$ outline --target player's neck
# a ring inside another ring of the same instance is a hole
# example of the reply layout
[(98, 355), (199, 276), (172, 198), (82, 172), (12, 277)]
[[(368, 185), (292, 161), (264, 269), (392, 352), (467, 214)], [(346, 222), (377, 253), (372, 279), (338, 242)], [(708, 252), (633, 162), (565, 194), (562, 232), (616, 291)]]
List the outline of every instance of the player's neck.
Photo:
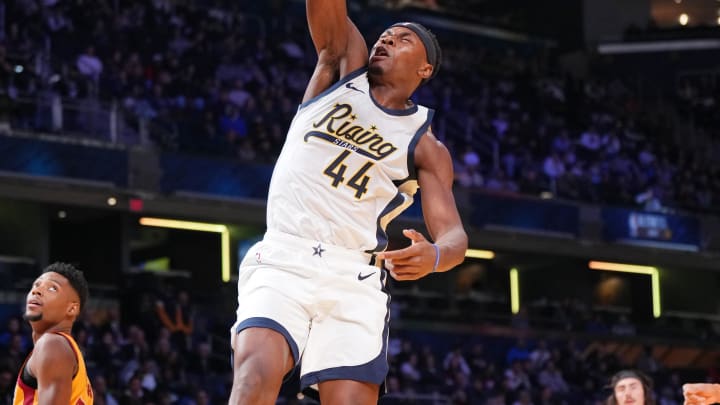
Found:
[(413, 103), (409, 101), (410, 97), (414, 91), (414, 87), (408, 85), (401, 80), (397, 80), (393, 81), (388, 79), (387, 75), (378, 74), (371, 71), (368, 75), (371, 95), (376, 103), (386, 108), (396, 110), (403, 110), (411, 107)]
[(32, 335), (33, 343), (35, 343), (39, 340), (42, 335), (49, 333), (65, 333), (69, 335), (71, 334), (72, 326), (72, 322), (69, 323), (65, 322), (49, 325), (44, 325), (32, 324)]
[(411, 93), (385, 83), (374, 83), (376, 84), (371, 84), (370, 89), (373, 99), (380, 105), (386, 108), (396, 110), (403, 110), (411, 107), (413, 103), (409, 101)]

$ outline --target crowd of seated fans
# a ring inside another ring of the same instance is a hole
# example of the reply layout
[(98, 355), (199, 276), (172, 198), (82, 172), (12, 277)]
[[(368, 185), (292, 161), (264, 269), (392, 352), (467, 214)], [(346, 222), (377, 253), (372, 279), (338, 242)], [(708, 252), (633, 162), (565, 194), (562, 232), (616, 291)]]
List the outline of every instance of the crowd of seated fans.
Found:
[[(167, 0), (108, 2), (14, 0), (5, 7), (11, 23), (0, 51), (1, 90), (9, 99), (60, 94), (64, 100), (120, 105), (131, 128), (143, 119), (152, 123), (151, 138), (162, 150), (187, 152), (254, 162), (274, 162), (316, 59), (305, 26), (301, 4), (287, 1), (260, 2), (241, 9), (230, 1), (171, 2)], [(583, 78), (571, 75), (542, 49), (520, 51), (505, 47), (498, 49), (467, 41), (462, 35), (443, 32), (444, 61), (440, 77), (419, 89), (416, 100), (437, 110), (434, 132), (454, 153), (458, 186), (492, 192), (558, 196), (565, 199), (643, 207), (649, 210), (712, 210), (720, 195), (719, 142), (713, 136), (718, 127), (717, 98), (720, 79), (712, 75), (688, 78), (677, 85), (676, 94), (653, 91), (639, 92), (637, 84), (595, 71)], [(383, 27), (362, 12), (356, 20), (371, 41)], [(693, 122), (693, 137), (678, 132), (679, 125), (667, 111), (677, 112), (683, 122)], [(9, 56), (25, 59), (23, 74), (18, 74)], [(47, 49), (51, 42), (46, 60), (32, 60), (33, 50)], [(32, 119), (22, 125), (33, 126)]]
[(608, 338), (636, 338), (643, 339), (659, 337), (703, 344), (714, 342), (720, 338), (720, 322), (707, 318), (691, 319), (680, 315), (664, 314), (659, 318), (640, 317), (634, 316), (631, 309), (622, 305), (604, 305), (577, 298), (543, 298), (527, 300), (517, 314), (511, 314), (508, 309), (510, 304), (504, 294), (493, 294), (488, 290), (476, 290), (471, 294), (447, 293), (431, 293), (426, 290), (409, 288), (410, 289), (390, 289), (394, 299), (391, 305), (391, 318), (413, 321), (431, 321), (475, 325), (489, 325), (521, 331), (533, 330), (594, 336)]
[[(389, 394), (391, 399), (395, 393), (405, 393), (407, 397), (438, 394), (446, 396), (452, 404), (602, 404), (608, 395), (607, 387), (609, 375), (624, 366), (616, 355), (587, 349), (573, 340), (550, 342), (541, 339), (531, 343), (522, 339), (487, 340), (488, 345), (480, 341), (456, 345), (439, 354), (428, 345), (398, 338), (391, 346), (393, 350), (391, 375), (388, 380)], [(673, 370), (663, 370), (654, 358), (644, 356), (634, 365), (653, 376), (661, 388), (655, 394), (660, 403), (668, 404), (681, 403), (681, 376)]]
[[(720, 381), (717, 369), (669, 369), (654, 355), (649, 337), (665, 349), (671, 340), (682, 337), (685, 345), (701, 347), (709, 341), (690, 326), (646, 329), (624, 314), (614, 316), (591, 309), (581, 301), (569, 299), (563, 302), (530, 303), (507, 322), (466, 319), (454, 323), (461, 328), (429, 331), (433, 328), (399, 327), (403, 322), (415, 319), (403, 309), (391, 308), (392, 327), (388, 347), (390, 372), (386, 382), (387, 394), (379, 404), (493, 404), (497, 405), (554, 404), (579, 404), (600, 405), (609, 393), (606, 386), (611, 375), (622, 368), (636, 368), (652, 376), (655, 381), (657, 403), (665, 405), (682, 404), (681, 383), (692, 380)], [(170, 280), (149, 274), (128, 276), (121, 296), (97, 294), (88, 309), (76, 323), (73, 333), (83, 353), (93, 385), (96, 404), (137, 405), (162, 404), (183, 405), (226, 404), (232, 381), (228, 333), (234, 314), (235, 289), (231, 286), (213, 292), (190, 289), (189, 280)], [(0, 405), (11, 404), (13, 386), (19, 370), (32, 345), (29, 325), (21, 317), (21, 304), (3, 304), (0, 318)], [(283, 387), (279, 404), (316, 404), (300, 394), (296, 371)], [(628, 350), (610, 350), (607, 343), (614, 341), (647, 346), (637, 356), (627, 357)], [(462, 328), (475, 324), (496, 326), (483, 332), (462, 332)], [(558, 324), (546, 325), (541, 319), (557, 318)], [(433, 322), (432, 314), (426, 313), (423, 322)], [(683, 337), (671, 332), (686, 328)], [(481, 307), (469, 312), (490, 312)], [(446, 318), (442, 322), (450, 326), (454, 320)]]
[[(669, 405), (682, 403), (682, 383), (687, 377), (684, 370), (665, 369), (649, 349), (630, 364), (626, 364), (615, 354), (569, 338), (526, 340), (518, 328), (520, 338), (444, 333), (414, 332), (410, 330), (395, 330), (391, 335), (389, 346), (390, 373), (387, 380), (387, 395), (381, 400), (381, 404), (551, 404), (601, 404), (610, 392), (606, 388), (610, 376), (620, 368), (635, 367), (651, 375), (655, 380), (657, 404)], [(191, 330), (169, 328), (166, 318), (148, 309), (153, 306), (167, 308), (195, 308), (194, 316), (198, 323), (215, 317), (205, 312), (180, 292), (174, 296), (143, 295), (125, 312), (112, 306), (105, 310), (90, 309), (76, 325), (74, 334), (84, 354), (93, 385), (96, 404), (172, 404), (193, 405), (226, 403), (232, 378), (226, 336), (216, 336), (217, 331), (225, 331), (227, 325), (205, 325)], [(10, 404), (16, 375), (32, 344), (28, 326), (18, 315), (5, 319), (0, 328), (0, 405)], [(279, 403), (315, 403), (299, 395), (295, 379), (285, 386)], [(702, 373), (691, 378), (706, 378)]]

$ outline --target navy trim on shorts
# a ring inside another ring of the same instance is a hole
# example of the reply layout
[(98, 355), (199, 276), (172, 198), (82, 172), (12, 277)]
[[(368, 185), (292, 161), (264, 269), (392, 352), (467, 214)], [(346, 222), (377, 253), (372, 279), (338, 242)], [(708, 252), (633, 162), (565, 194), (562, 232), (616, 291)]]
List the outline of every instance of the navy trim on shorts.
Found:
[(242, 330), (253, 327), (257, 327), (270, 329), (282, 334), (290, 347), (293, 357), (294, 365), (297, 365), (299, 361), (299, 352), (297, 344), (286, 329), (279, 323), (269, 318), (261, 317), (254, 317), (243, 320), (236, 328), (234, 333), (239, 334)]
[(301, 377), (300, 382), (301, 391), (306, 392), (308, 387), (318, 383), (330, 380), (352, 380), (381, 385), (380, 395), (384, 395), (384, 383), (389, 371), (389, 366), (387, 356), (387, 347), (389, 330), (390, 310), (390, 296), (385, 286), (381, 290), (387, 294), (385, 325), (382, 334), (383, 341), (381, 350), (377, 357), (367, 363), (355, 366), (346, 366), (330, 368), (310, 373)]

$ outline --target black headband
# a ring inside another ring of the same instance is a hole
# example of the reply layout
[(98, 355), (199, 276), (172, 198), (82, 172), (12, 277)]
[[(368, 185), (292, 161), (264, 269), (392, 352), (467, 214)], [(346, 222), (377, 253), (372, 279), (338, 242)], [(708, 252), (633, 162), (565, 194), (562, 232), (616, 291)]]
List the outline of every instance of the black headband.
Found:
[(390, 28), (395, 27), (403, 27), (411, 30), (419, 37), (425, 48), (427, 57), (428, 63), (433, 66), (433, 71), (429, 79), (435, 77), (440, 68), (441, 60), (441, 50), (438, 42), (434, 34), (433, 34), (421, 24), (413, 22), (400, 22), (392, 25)]

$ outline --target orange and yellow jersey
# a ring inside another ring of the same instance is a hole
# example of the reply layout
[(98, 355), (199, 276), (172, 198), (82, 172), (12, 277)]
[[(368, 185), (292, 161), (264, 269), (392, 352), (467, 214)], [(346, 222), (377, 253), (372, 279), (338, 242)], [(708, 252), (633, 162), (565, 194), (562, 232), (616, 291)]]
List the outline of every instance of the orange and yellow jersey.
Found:
[[(74, 351), (78, 365), (77, 371), (72, 380), (71, 399), (69, 405), (93, 405), (93, 392), (87, 372), (83, 356), (78, 346), (73, 337), (65, 333), (59, 332), (53, 332), (64, 337), (68, 342)], [(27, 357), (18, 375), (14, 393), (13, 405), (34, 405), (38, 404), (38, 398), (37, 391), (38, 383), (36, 378), (30, 374), (26, 367), (28, 360), (32, 354), (31, 352)]]

